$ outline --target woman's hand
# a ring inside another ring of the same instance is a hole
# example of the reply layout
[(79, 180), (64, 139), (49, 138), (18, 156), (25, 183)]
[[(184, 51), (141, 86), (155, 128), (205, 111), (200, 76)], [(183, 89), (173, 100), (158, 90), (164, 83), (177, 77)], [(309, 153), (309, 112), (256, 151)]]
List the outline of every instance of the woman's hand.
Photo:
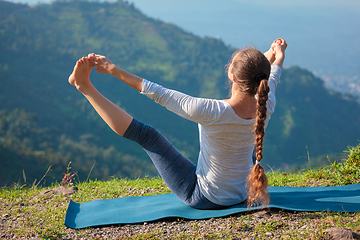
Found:
[[(282, 48), (284, 48), (282, 52), (284, 53), (285, 49), (287, 48), (287, 44), (285, 40), (280, 38), (278, 39), (276, 39), (271, 45), (269, 50), (264, 53), (265, 57), (269, 60), (270, 64), (273, 64), (276, 59), (276, 54), (275, 47), (276, 49), (279, 44)], [(280, 53), (280, 50), (278, 50), (278, 53)], [(280, 57), (279, 55), (278, 58)]]
[(287, 47), (287, 44), (285, 40), (280, 38), (276, 40), (275, 40), (273, 44), (275, 44), (284, 45), (286, 50)]
[(141, 92), (142, 90), (142, 85), (143, 79), (124, 70), (120, 68), (114, 64), (107, 58), (105, 56), (92, 53), (90, 53), (89, 55), (88, 53), (88, 58), (93, 65), (94, 65), (98, 73), (109, 74), (117, 78), (135, 89)]
[(272, 50), (273, 48), (273, 53), (275, 57), (275, 59), (273, 63), (273, 65), (277, 65), (282, 68), (283, 67), (283, 63), (285, 58), (285, 51), (287, 47), (287, 44), (285, 40), (280, 38), (276, 40), (275, 40), (271, 46)]
[(116, 66), (106, 57), (104, 56), (92, 53), (88, 55), (89, 60), (93, 63), (98, 73), (107, 74), (111, 74), (114, 70)]
[(287, 47), (287, 44), (285, 40), (280, 38), (276, 40), (275, 40), (272, 45), (273, 51), (276, 58), (277, 53), (278, 54), (284, 54)]

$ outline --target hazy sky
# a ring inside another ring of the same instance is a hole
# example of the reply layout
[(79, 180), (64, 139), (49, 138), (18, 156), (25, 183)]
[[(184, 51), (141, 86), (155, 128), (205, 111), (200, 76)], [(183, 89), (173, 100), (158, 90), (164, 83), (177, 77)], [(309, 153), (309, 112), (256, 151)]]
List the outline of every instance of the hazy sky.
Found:
[[(297, 65), (312, 71), (323, 77), (345, 76), (349, 77), (356, 76), (360, 77), (360, 65), (358, 59), (360, 52), (360, 0), (303, 0), (299, 1), (281, 0), (167, 0), (128, 0), (146, 15), (169, 23), (173, 23), (187, 31), (196, 35), (219, 38), (229, 45), (236, 47), (254, 46), (263, 51), (267, 50), (273, 40), (279, 37), (285, 38), (289, 44), (286, 59), (286, 65)], [(18, 2), (30, 4), (45, 3), (50, 3), (50, 0), (11, 0), (11, 2)]]
[[(186, 3), (203, 2), (201, 3), (213, 4), (217, 5), (224, 2), (243, 3), (248, 3), (250, 2), (256, 5), (263, 6), (270, 6), (275, 7), (277, 6), (294, 8), (292, 7), (321, 7), (325, 6), (333, 8), (352, 9), (357, 9), (357, 12), (360, 12), (360, 1), (356, 0), (303, 0), (299, 1), (283, 0), (271, 0), (273, 1), (265, 0), (211, 0), (129, 0), (129, 2), (133, 2), (140, 5), (147, 4), (151, 4), (155, 5), (161, 3), (160, 7), (167, 7), (174, 8), (171, 6), (180, 6)], [(29, 4), (48, 3), (52, 2), (52, 0), (11, 0), (8, 2), (24, 3)]]
[(334, 75), (360, 76), (360, 64), (355, 61), (360, 54), (360, 0), (304, 0), (300, 1), (278, 0), (181, 0), (128, 0), (134, 3), (136, 7), (149, 16), (168, 22), (173, 23), (192, 33), (202, 36), (218, 37), (228, 44), (239, 48), (250, 45), (265, 51), (272, 41), (279, 37), (285, 38), (289, 44), (286, 62), (287, 65), (297, 65), (316, 72), (319, 76)]

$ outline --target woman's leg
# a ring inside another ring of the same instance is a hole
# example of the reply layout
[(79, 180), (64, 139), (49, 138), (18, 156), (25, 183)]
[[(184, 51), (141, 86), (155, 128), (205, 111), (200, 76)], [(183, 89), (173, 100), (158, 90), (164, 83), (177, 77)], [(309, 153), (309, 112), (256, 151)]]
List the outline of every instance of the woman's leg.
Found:
[(195, 208), (204, 209), (217, 209), (224, 207), (211, 202), (203, 196), (197, 183), (197, 177), (195, 173), (197, 167), (193, 163), (179, 152), (166, 138), (153, 128), (135, 119), (134, 118), (129, 127), (125, 133), (124, 137), (136, 142), (143, 147), (153, 162), (159, 173), (167, 185), (176, 196), (186, 204)]
[(125, 131), (124, 137), (136, 142), (143, 147), (153, 162), (159, 173), (169, 188), (183, 201), (187, 201), (191, 196), (197, 180), (195, 175), (196, 167), (191, 161), (186, 158), (163, 136), (153, 128), (135, 119), (133, 120), (126, 132)]
[(196, 167), (193, 163), (184, 156), (163, 136), (153, 128), (142, 123), (133, 118), (122, 109), (101, 95), (91, 83), (89, 78), (90, 73), (94, 66), (87, 58), (82, 58), (77, 62), (73, 72), (69, 78), (69, 82), (73, 85), (83, 94), (105, 122), (118, 134), (139, 143), (146, 151), (158, 170), (160, 175), (176, 196), (186, 204), (196, 208), (205, 209), (214, 209), (223, 207), (208, 201), (201, 193), (197, 184)]
[(94, 87), (90, 81), (89, 77), (92, 70), (94, 66), (88, 58), (84, 57), (77, 61), (77, 62), (72, 73), (69, 78), (69, 83), (76, 87), (87, 99), (100, 116), (108, 125), (113, 131), (122, 136), (132, 121), (132, 117), (122, 109), (110, 101), (106, 98)]

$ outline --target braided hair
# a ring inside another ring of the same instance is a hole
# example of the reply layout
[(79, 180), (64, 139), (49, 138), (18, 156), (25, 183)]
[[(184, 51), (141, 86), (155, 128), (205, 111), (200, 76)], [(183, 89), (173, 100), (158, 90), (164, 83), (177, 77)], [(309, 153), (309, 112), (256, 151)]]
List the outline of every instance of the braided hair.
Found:
[(248, 179), (249, 188), (248, 189), (248, 205), (252, 206), (261, 202), (265, 207), (269, 202), (269, 197), (267, 192), (268, 180), (264, 170), (260, 163), (263, 158), (263, 142), (265, 134), (265, 124), (267, 109), (266, 105), (268, 98), (269, 89), (268, 82), (271, 67), (270, 63), (263, 53), (253, 48), (250, 48), (241, 50), (234, 53), (229, 66), (229, 70), (234, 76), (241, 92), (245, 92), (252, 96), (257, 95), (257, 109), (254, 127), (255, 139), (255, 148), (256, 162), (250, 172)]

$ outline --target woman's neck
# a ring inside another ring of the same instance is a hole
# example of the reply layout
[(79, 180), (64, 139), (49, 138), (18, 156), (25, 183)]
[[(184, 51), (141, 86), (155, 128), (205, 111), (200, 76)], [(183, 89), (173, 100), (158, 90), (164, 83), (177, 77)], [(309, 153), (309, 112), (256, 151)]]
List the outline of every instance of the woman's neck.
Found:
[(230, 99), (223, 100), (229, 103), (235, 112), (238, 116), (244, 119), (250, 119), (255, 118), (256, 112), (256, 106), (257, 102), (255, 96), (252, 96), (246, 93), (240, 91), (240, 90), (233, 87), (232, 90), (232, 94)]

